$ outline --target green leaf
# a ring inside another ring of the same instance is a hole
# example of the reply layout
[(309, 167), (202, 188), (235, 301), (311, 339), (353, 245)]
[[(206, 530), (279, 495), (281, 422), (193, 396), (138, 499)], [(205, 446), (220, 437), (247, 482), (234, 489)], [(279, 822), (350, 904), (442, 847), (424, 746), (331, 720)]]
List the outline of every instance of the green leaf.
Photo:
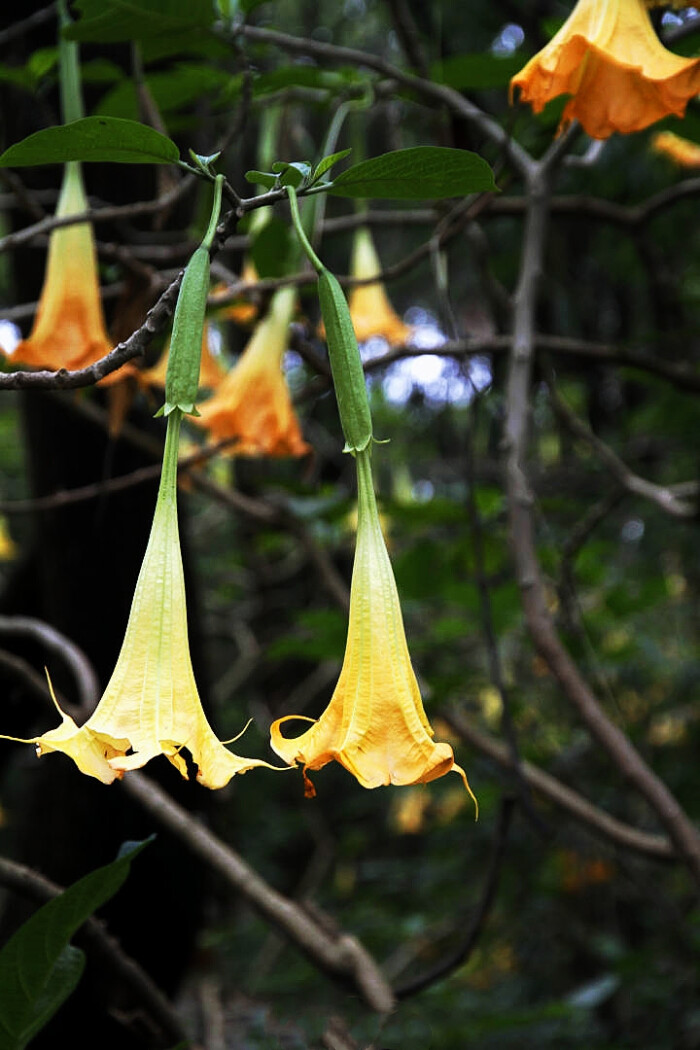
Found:
[(36, 1002), (33, 1021), (28, 1025), (23, 1035), (24, 1046), (44, 1027), (62, 1004), (74, 990), (79, 982), (85, 967), (85, 955), (82, 950), (67, 944), (60, 953), (43, 991)]
[(69, 39), (82, 41), (113, 42), (140, 40), (151, 37), (161, 37), (169, 34), (206, 28), (212, 24), (215, 15), (212, 0), (77, 0), (76, 6), (82, 17), (65, 31)]
[(459, 90), (497, 88), (507, 86), (511, 78), (522, 68), (526, 61), (522, 54), (515, 54), (501, 57), (486, 53), (454, 55), (433, 64), (430, 73), (431, 79)]
[(250, 253), (258, 275), (261, 279), (281, 277), (291, 272), (296, 255), (296, 240), (293, 236), (289, 224), (278, 218), (273, 217), (263, 226), (254, 238), (252, 242)]
[(348, 156), (353, 151), (350, 149), (346, 149), (327, 156), (322, 159), (316, 167), (313, 173), (311, 180), (312, 184), (318, 181), (334, 164)]
[(330, 71), (302, 64), (294, 64), (254, 75), (253, 83), (253, 96), (257, 97), (282, 90), (288, 87), (305, 87), (328, 91), (337, 91), (350, 84), (362, 83), (365, 78), (361, 77), (356, 69), (346, 68)]
[(169, 138), (139, 122), (112, 117), (94, 116), (38, 131), (8, 148), (0, 157), (0, 166), (17, 167), (78, 161), (103, 161), (119, 163), (176, 163), (179, 159), (178, 147)]
[(438, 199), (497, 189), (490, 166), (478, 155), (469, 151), (440, 147), (416, 147), (387, 153), (355, 165), (340, 174), (329, 187), (329, 194), (345, 197), (363, 197), (379, 199)]
[(297, 189), (303, 181), (309, 178), (312, 168), (308, 162), (290, 162), (292, 163), (278, 161), (272, 164), (272, 171), (278, 175), (280, 186), (290, 185)]
[(253, 169), (245, 173), (244, 177), (250, 183), (263, 186), (269, 190), (274, 189), (278, 183), (278, 179), (276, 174), (263, 172)]
[[(230, 74), (203, 62), (180, 62), (167, 71), (148, 74), (144, 80), (161, 114), (168, 115), (186, 106), (190, 106), (203, 97), (207, 97), (209, 104), (216, 107), (231, 99), (232, 89), (238, 86), (240, 78), (233, 78)], [(103, 96), (94, 111), (96, 115), (136, 119), (139, 113), (139, 104), (137, 86), (131, 78), (124, 78)]]
[(127, 877), (132, 860), (150, 840), (126, 844), (115, 861), (87, 875), (43, 906), (13, 935), (0, 952), (0, 1050), (22, 1050), (59, 1007), (78, 982), (84, 963), (82, 953), (74, 949), (66, 950), (69, 940), (87, 918), (115, 894)]

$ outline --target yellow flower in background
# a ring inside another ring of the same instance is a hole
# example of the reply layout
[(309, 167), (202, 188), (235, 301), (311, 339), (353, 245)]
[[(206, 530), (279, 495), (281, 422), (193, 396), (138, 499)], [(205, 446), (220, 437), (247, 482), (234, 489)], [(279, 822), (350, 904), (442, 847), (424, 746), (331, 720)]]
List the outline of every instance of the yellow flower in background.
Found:
[[(242, 299), (222, 307), (219, 315), (222, 319), (233, 321), (242, 326), (250, 325), (256, 318), (258, 314), (258, 306), (253, 302)], [(259, 277), (255, 266), (251, 259), (245, 259), (240, 276), (240, 280), (249, 284), (258, 283)], [(219, 285), (214, 291), (221, 291), (226, 289), (226, 285)]]
[[(350, 292), (348, 302), (352, 322), (357, 340), (361, 343), (373, 337), (382, 337), (392, 346), (405, 344), (410, 338), (412, 331), (397, 315), (390, 302), (382, 282), (353, 287)], [(354, 238), (351, 265), (351, 276), (362, 279), (370, 278), (380, 273), (382, 268), (370, 231), (367, 227), (357, 227)], [(325, 335), (322, 324), (319, 329), (321, 336)]]
[(656, 133), (651, 142), (651, 148), (656, 152), (666, 156), (680, 166), (691, 168), (700, 168), (700, 145), (668, 131)]
[(203, 711), (193, 673), (189, 651), (185, 589), (178, 530), (176, 492), (178, 441), (181, 412), (176, 409), (169, 417), (160, 488), (150, 537), (135, 591), (126, 632), (114, 672), (94, 713), (81, 728), (61, 710), (62, 725), (27, 742), (35, 743), (38, 755), (58, 750), (70, 756), (82, 772), (108, 784), (128, 770), (144, 766), (152, 758), (163, 753), (186, 779), (187, 764), (181, 750), (187, 749), (198, 769), (197, 782), (212, 789), (224, 787), (233, 776), (259, 765), (274, 768), (262, 760), (239, 757), (228, 750), (214, 734)]
[(15, 559), (17, 555), (17, 546), (11, 536), (8, 523), (6, 517), (0, 515), (0, 561), (11, 561)]
[(700, 59), (680, 57), (667, 50), (658, 39), (642, 0), (579, 0), (567, 21), (552, 39), (511, 81), (511, 89), (520, 88), (522, 101), (530, 102), (536, 114), (552, 99), (563, 94), (572, 95), (563, 112), (560, 131), (576, 118), (591, 137), (603, 139), (615, 132), (628, 133), (640, 130), (669, 114), (683, 115), (688, 100), (700, 91)]
[(285, 716), (271, 725), (271, 747), (285, 762), (303, 764), (307, 798), (316, 793), (306, 771), (318, 770), (334, 759), (343, 765), (365, 787), (426, 783), (453, 770), (459, 774), (473, 799), (465, 772), (455, 762), (450, 744), (434, 742), (408, 651), (397, 589), (378, 517), (371, 472), (370, 451), (357, 453), (359, 515), (356, 552), (352, 581), (348, 633), (344, 661), (331, 702), (319, 719), (304, 733), (293, 739), (282, 736), (281, 724), (303, 716)]
[[(200, 364), (199, 387), (203, 389), (216, 389), (226, 374), (224, 368), (212, 354), (209, 345), (209, 333), (208, 326), (205, 322), (203, 333)], [(142, 384), (161, 389), (165, 388), (170, 346), (169, 340), (162, 353), (154, 366), (141, 372), (139, 377)]]
[[(73, 370), (88, 366), (107, 354), (113, 345), (106, 332), (102, 308), (95, 247), (92, 227), (88, 222), (60, 228), (51, 232), (45, 278), (31, 334), (16, 347), (11, 359), (26, 366), (53, 370), (63, 368)], [(66, 166), (56, 216), (64, 217), (84, 212), (88, 207), (80, 165), (70, 162)], [(121, 369), (101, 381), (105, 384), (119, 380), (127, 373)]]
[(230, 454), (245, 455), (302, 456), (310, 450), (310, 446), (304, 441), (282, 370), (283, 359), (288, 343), (288, 330), (295, 310), (296, 292), (294, 288), (281, 288), (273, 295), (267, 315), (257, 325), (249, 342), (238, 361), (218, 387), (213, 396), (200, 406), (200, 416), (192, 419), (193, 423), (206, 429), (211, 440), (216, 442), (231, 439)]

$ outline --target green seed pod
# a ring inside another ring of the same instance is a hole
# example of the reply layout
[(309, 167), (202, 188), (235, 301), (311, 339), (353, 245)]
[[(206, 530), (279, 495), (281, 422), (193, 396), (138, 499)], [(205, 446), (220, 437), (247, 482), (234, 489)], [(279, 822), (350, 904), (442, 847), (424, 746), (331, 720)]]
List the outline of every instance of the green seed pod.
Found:
[(198, 414), (195, 405), (197, 396), (205, 313), (210, 280), (210, 258), (208, 249), (200, 245), (193, 254), (185, 271), (175, 310), (166, 377), (164, 416), (169, 415), (177, 406), (183, 413)]
[(166, 375), (165, 404), (156, 415), (168, 416), (176, 407), (186, 414), (199, 415), (195, 405), (198, 389), (202, 342), (205, 316), (210, 279), (210, 251), (213, 243), (220, 214), (224, 176), (220, 174), (215, 177), (213, 204), (207, 231), (201, 244), (191, 257), (184, 274), (174, 314), (173, 325)]
[(324, 268), (319, 272), (318, 289), (321, 311), (325, 328), (330, 361), (340, 418), (346, 442), (344, 451), (354, 453), (366, 450), (372, 440), (372, 424), (364, 373), (346, 298), (340, 285), (334, 275)]

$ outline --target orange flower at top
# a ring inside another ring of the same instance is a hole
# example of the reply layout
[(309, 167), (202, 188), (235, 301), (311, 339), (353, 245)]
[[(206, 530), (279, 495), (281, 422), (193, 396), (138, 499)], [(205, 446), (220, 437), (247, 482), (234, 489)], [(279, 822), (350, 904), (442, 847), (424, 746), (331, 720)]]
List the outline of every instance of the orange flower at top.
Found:
[(700, 168), (700, 145), (668, 131), (658, 133), (652, 139), (651, 146), (654, 151), (666, 156), (680, 166), (691, 168)]
[(563, 94), (572, 95), (564, 110), (559, 131), (576, 118), (591, 137), (603, 139), (615, 132), (628, 133), (640, 130), (669, 114), (683, 115), (688, 100), (700, 91), (700, 59), (685, 58), (668, 51), (658, 39), (642, 0), (579, 0), (569, 18), (553, 38), (511, 81), (511, 89), (520, 88), (522, 101), (531, 102), (534, 112), (540, 112), (551, 99)]
[(192, 422), (207, 429), (211, 440), (218, 441), (233, 439), (230, 451), (234, 454), (284, 456), (302, 456), (311, 449), (303, 439), (282, 370), (282, 362), (288, 340), (288, 330), (294, 311), (297, 292), (292, 288), (281, 288), (273, 296), (268, 313), (258, 325), (239, 360), (220, 384), (212, 397), (200, 406), (200, 417), (192, 417)]
[(282, 736), (281, 724), (304, 716), (286, 716), (271, 724), (271, 747), (285, 762), (303, 764), (307, 797), (313, 797), (315, 790), (306, 772), (320, 769), (333, 760), (342, 764), (367, 789), (389, 784), (406, 785), (429, 782), (453, 770), (459, 774), (471, 796), (472, 792), (463, 769), (455, 763), (452, 748), (447, 742), (435, 743), (408, 652), (397, 589), (380, 524), (373, 487), (369, 449), (356, 454), (358, 478), (358, 521), (357, 544), (352, 580), (348, 633), (344, 660), (337, 686), (324, 713), (311, 727), (295, 739)]
[[(55, 229), (51, 234), (45, 278), (31, 335), (15, 348), (12, 360), (28, 366), (53, 370), (63, 368), (73, 370), (88, 366), (108, 353), (113, 346), (106, 332), (101, 302), (95, 247), (92, 228), (88, 222)], [(79, 163), (68, 163), (66, 167), (56, 215), (61, 218), (86, 211), (88, 206)], [(119, 373), (111, 373), (103, 382), (108, 382), (123, 377), (124, 373), (120, 368)]]

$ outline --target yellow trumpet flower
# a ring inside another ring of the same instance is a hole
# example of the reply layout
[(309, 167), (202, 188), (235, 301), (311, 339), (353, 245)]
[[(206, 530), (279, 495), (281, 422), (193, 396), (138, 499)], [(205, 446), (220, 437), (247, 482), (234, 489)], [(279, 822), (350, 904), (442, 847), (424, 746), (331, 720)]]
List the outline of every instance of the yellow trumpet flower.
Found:
[[(381, 281), (353, 287), (350, 292), (348, 304), (357, 342), (362, 343), (373, 337), (382, 337), (392, 346), (402, 345), (410, 339), (412, 331), (397, 315), (391, 304)], [(360, 279), (368, 279), (381, 273), (381, 264), (370, 231), (367, 227), (358, 227), (354, 237), (351, 264), (351, 276)], [(322, 321), (319, 327), (319, 335), (325, 337), (325, 330)]]
[(666, 156), (680, 166), (691, 168), (700, 168), (700, 145), (668, 131), (656, 133), (651, 142), (651, 148), (656, 152)]
[(389, 784), (405, 785), (429, 782), (453, 770), (459, 774), (473, 799), (464, 769), (456, 764), (450, 744), (434, 742), (408, 651), (397, 590), (378, 515), (371, 473), (370, 450), (356, 454), (358, 477), (358, 525), (356, 554), (352, 578), (349, 623), (345, 657), (333, 697), (321, 717), (308, 730), (296, 738), (282, 737), (281, 726), (288, 720), (303, 717), (292, 715), (276, 720), (271, 727), (271, 747), (286, 763), (302, 763), (307, 797), (313, 797), (315, 790), (306, 772), (318, 770), (334, 759), (343, 765), (367, 789)]
[(576, 118), (592, 138), (604, 139), (616, 131), (625, 134), (640, 130), (669, 114), (683, 115), (688, 100), (700, 91), (700, 59), (680, 57), (667, 50), (658, 39), (643, 0), (579, 0), (568, 19), (552, 39), (511, 81), (511, 89), (520, 88), (522, 101), (531, 102), (534, 112), (540, 112), (548, 101), (562, 94), (571, 95), (562, 115), (560, 131)]
[[(220, 317), (243, 326), (248, 326), (255, 320), (258, 314), (258, 307), (255, 302), (241, 300), (229, 304), (221, 308)], [(240, 280), (249, 284), (256, 284), (259, 279), (256, 267), (251, 259), (245, 259), (240, 276)], [(226, 286), (221, 285), (213, 291), (219, 291)]]
[[(79, 369), (94, 363), (110, 351), (112, 344), (106, 332), (101, 299), (94, 239), (91, 223), (80, 223), (55, 229), (51, 234), (44, 282), (32, 330), (29, 337), (16, 346), (12, 359), (27, 366), (45, 369)], [(88, 207), (80, 165), (72, 161), (66, 165), (56, 216), (60, 218), (84, 212)], [(125, 368), (101, 380), (106, 384), (124, 377)]]
[(38, 755), (58, 750), (70, 756), (82, 772), (109, 784), (128, 770), (141, 767), (161, 753), (187, 778), (187, 764), (181, 750), (187, 749), (198, 769), (197, 782), (212, 789), (224, 787), (233, 776), (257, 766), (273, 767), (261, 760), (241, 757), (229, 751), (215, 735), (203, 711), (193, 673), (189, 651), (184, 579), (178, 532), (176, 488), (178, 442), (181, 413), (176, 409), (169, 417), (160, 488), (150, 537), (135, 591), (126, 632), (114, 672), (94, 713), (81, 728), (59, 708), (62, 725), (26, 742), (35, 743)]
[(257, 325), (249, 342), (238, 361), (210, 398), (200, 406), (200, 416), (192, 418), (192, 422), (205, 428), (214, 442), (232, 439), (230, 453), (242, 455), (302, 456), (311, 450), (303, 439), (298, 420), (294, 411), (282, 369), (283, 358), (288, 342), (288, 328), (294, 313), (297, 292), (291, 288), (281, 288), (274, 294), (267, 315)]

